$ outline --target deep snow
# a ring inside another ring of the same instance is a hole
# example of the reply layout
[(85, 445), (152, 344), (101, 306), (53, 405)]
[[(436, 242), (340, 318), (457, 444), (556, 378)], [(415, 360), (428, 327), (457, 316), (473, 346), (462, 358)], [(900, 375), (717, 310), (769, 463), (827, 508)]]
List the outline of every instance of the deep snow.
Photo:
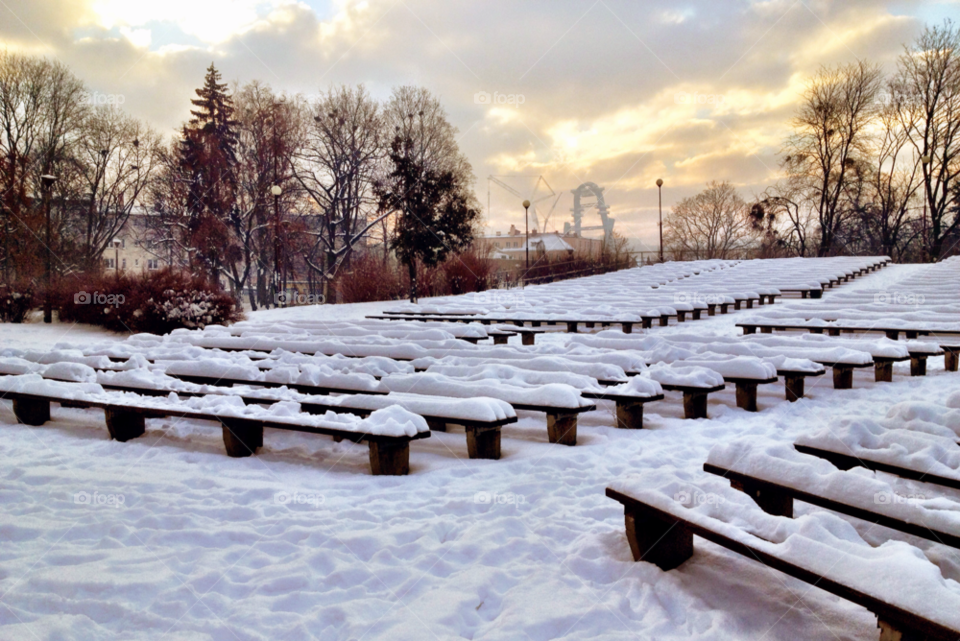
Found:
[[(960, 388), (960, 374), (943, 372), (943, 357), (930, 358), (927, 377), (910, 378), (907, 362), (894, 365), (894, 383), (874, 384), (871, 369), (855, 372), (853, 390), (833, 390), (828, 375), (807, 381), (807, 399), (784, 403), (782, 383), (759, 387), (759, 414), (736, 409), (733, 386), (710, 396), (708, 420), (684, 420), (678, 393), (645, 408), (644, 431), (613, 429), (613, 403), (599, 402), (599, 411), (581, 415), (577, 447), (548, 444), (543, 414), (519, 412), (520, 422), (503, 428), (502, 461), (468, 460), (463, 432), (439, 433), (411, 445), (411, 474), (406, 477), (371, 477), (365, 446), (307, 435), (266, 431), (262, 453), (243, 460), (225, 456), (218, 426), (170, 419), (148, 421), (147, 435), (124, 444), (108, 440), (101, 412), (53, 407), (53, 421), (42, 427), (16, 425), (8, 402), (0, 403), (0, 631), (0, 639), (394, 639), (874, 639), (876, 618), (866, 611), (699, 539), (693, 559), (668, 574), (649, 564), (633, 562), (625, 539), (621, 507), (603, 495), (605, 486), (634, 471), (659, 468), (703, 477), (701, 467), (713, 445), (753, 436), (787, 443), (844, 415), (883, 419), (895, 402), (942, 400)], [(81, 346), (103, 341), (103, 332), (27, 325), (0, 327), (0, 346), (45, 348), (63, 340)], [(871, 544), (897, 537), (919, 547), (949, 579), (960, 580), (957, 551), (847, 518)], [(351, 319), (384, 310), (386, 303), (256, 312), (251, 319)], [(649, 335), (710, 331), (733, 336), (744, 311), (675, 327), (647, 329)], [(885, 288), (918, 268), (892, 266), (828, 292), (823, 300), (857, 288)], [(798, 503), (797, 514), (823, 511)], [(538, 341), (565, 341), (561, 333)]]

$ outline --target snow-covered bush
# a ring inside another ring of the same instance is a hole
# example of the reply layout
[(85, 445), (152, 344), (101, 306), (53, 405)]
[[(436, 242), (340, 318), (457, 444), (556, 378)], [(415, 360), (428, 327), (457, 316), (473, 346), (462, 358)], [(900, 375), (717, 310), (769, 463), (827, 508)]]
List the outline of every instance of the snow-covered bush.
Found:
[(225, 325), (242, 318), (242, 311), (233, 297), (210, 286), (203, 278), (171, 270), (163, 270), (158, 272), (104, 277), (82, 276), (71, 279), (71, 284), (60, 288), (59, 302), (60, 320), (100, 325), (111, 330), (163, 334), (178, 328), (201, 329), (208, 325), (217, 324)]
[(12, 284), (0, 283), (0, 322), (22, 323), (27, 313), (36, 306), (37, 300), (36, 292), (31, 284)]

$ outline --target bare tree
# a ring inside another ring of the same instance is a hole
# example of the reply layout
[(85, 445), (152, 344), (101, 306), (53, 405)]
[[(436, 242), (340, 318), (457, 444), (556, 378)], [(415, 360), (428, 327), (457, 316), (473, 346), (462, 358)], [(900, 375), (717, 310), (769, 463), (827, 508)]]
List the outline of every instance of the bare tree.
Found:
[(730, 182), (709, 182), (705, 190), (693, 197), (684, 199), (674, 206), (664, 222), (664, 244), (670, 251), (697, 259), (729, 258), (735, 251), (752, 247), (756, 241), (756, 231), (751, 221), (747, 205)]
[(373, 184), (386, 156), (381, 109), (363, 87), (338, 86), (326, 91), (304, 109), (300, 135), (301, 143), (294, 155), (293, 176), (319, 213), (319, 218), (306, 230), (313, 240), (304, 258), (309, 268), (319, 274), (322, 280), (324, 297), (330, 296), (329, 284), (371, 228), (378, 224), (386, 215), (377, 213)]
[(945, 253), (944, 242), (947, 237), (957, 232), (960, 219), (956, 214), (958, 186), (960, 182), (960, 29), (949, 19), (941, 25), (927, 28), (912, 45), (908, 46), (899, 61), (898, 71), (893, 87), (894, 94), (897, 99), (899, 116), (917, 156), (921, 159), (922, 195), (928, 211), (929, 229), (925, 243), (929, 260), (937, 260)]
[(802, 104), (794, 121), (795, 133), (789, 138), (785, 147), (784, 167), (792, 183), (799, 204), (812, 210), (818, 225), (817, 256), (825, 256), (837, 251), (838, 235), (850, 213), (845, 201), (847, 185), (857, 162), (866, 158), (869, 152), (869, 128), (875, 117), (881, 78), (879, 68), (864, 61), (851, 64), (822, 69), (807, 87)]
[(70, 208), (69, 236), (76, 264), (83, 270), (98, 270), (101, 256), (129, 219), (134, 208), (139, 202), (155, 173), (160, 147), (160, 137), (143, 123), (123, 113), (119, 108), (112, 106), (101, 106), (91, 110), (84, 124), (83, 131), (71, 155), (73, 175), (71, 189), (74, 193), (70, 199), (77, 206)]

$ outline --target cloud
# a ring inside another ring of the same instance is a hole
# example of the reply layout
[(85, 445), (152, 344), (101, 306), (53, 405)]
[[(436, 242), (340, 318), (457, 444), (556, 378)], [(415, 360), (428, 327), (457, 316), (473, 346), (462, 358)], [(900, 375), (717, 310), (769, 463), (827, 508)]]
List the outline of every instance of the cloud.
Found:
[[(454, 3), (437, 0), (343, 0), (316, 6), (292, 0), (21, 0), (11, 2), (0, 25), (0, 44), (56, 57), (70, 65), (95, 91), (125, 95), (125, 108), (169, 133), (188, 116), (190, 98), (212, 60), (230, 82), (259, 79), (280, 90), (313, 94), (333, 83), (366, 84), (375, 97), (386, 98), (394, 85), (421, 84), (439, 95), (461, 133), (461, 145), (476, 169), (478, 194), (486, 205), (487, 175), (543, 175), (562, 198), (550, 221), (559, 228), (570, 213), (569, 191), (587, 179), (607, 187), (607, 200), (624, 230), (656, 234), (656, 177), (665, 179), (664, 206), (697, 192), (707, 180), (732, 180), (748, 196), (777, 179), (777, 154), (804, 83), (822, 65), (868, 58), (892, 68), (902, 44), (918, 32), (920, 20), (870, 0), (833, 0), (698, 3), (558, 0), (547, 4), (491, 0), (481, 3)], [(490, 189), (490, 227), (504, 230), (516, 217), (516, 197), (494, 185)], [(522, 97), (522, 103), (477, 104), (477, 92)]]

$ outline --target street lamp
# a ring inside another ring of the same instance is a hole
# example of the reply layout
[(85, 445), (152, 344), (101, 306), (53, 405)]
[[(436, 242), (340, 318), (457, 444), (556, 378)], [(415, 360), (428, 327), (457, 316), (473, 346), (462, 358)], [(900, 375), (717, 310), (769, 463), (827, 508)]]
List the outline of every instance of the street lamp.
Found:
[(924, 186), (924, 190), (923, 199), (924, 207), (922, 223), (924, 260), (928, 260), (929, 242), (927, 227), (927, 204), (928, 200), (926, 187), (927, 183), (928, 167), (932, 160), (932, 156), (928, 154), (920, 157), (923, 166)]
[(530, 268), (529, 259), (529, 226), (528, 222), (529, 220), (528, 211), (530, 204), (530, 200), (525, 200), (521, 203), (525, 210), (525, 240), (526, 262), (526, 271), (524, 277), (524, 284), (525, 286), (526, 273), (528, 273)]
[(659, 178), (655, 181), (658, 188), (658, 199), (659, 221), (659, 259), (661, 263), (664, 261), (663, 252), (663, 233), (662, 210), (662, 190), (663, 180)]
[(45, 236), (46, 254), (44, 284), (45, 288), (44, 311), (44, 323), (52, 323), (51, 279), (52, 265), (51, 234), (50, 203), (50, 188), (57, 178), (51, 175), (41, 175), (42, 192), (45, 214)]
[(279, 185), (275, 184), (271, 186), (270, 191), (274, 198), (275, 212), (275, 230), (274, 249), (275, 257), (274, 274), (275, 296), (276, 296), (275, 305), (283, 307), (283, 299), (280, 294), (280, 248), (279, 229), (280, 225), (279, 200), (282, 190)]

